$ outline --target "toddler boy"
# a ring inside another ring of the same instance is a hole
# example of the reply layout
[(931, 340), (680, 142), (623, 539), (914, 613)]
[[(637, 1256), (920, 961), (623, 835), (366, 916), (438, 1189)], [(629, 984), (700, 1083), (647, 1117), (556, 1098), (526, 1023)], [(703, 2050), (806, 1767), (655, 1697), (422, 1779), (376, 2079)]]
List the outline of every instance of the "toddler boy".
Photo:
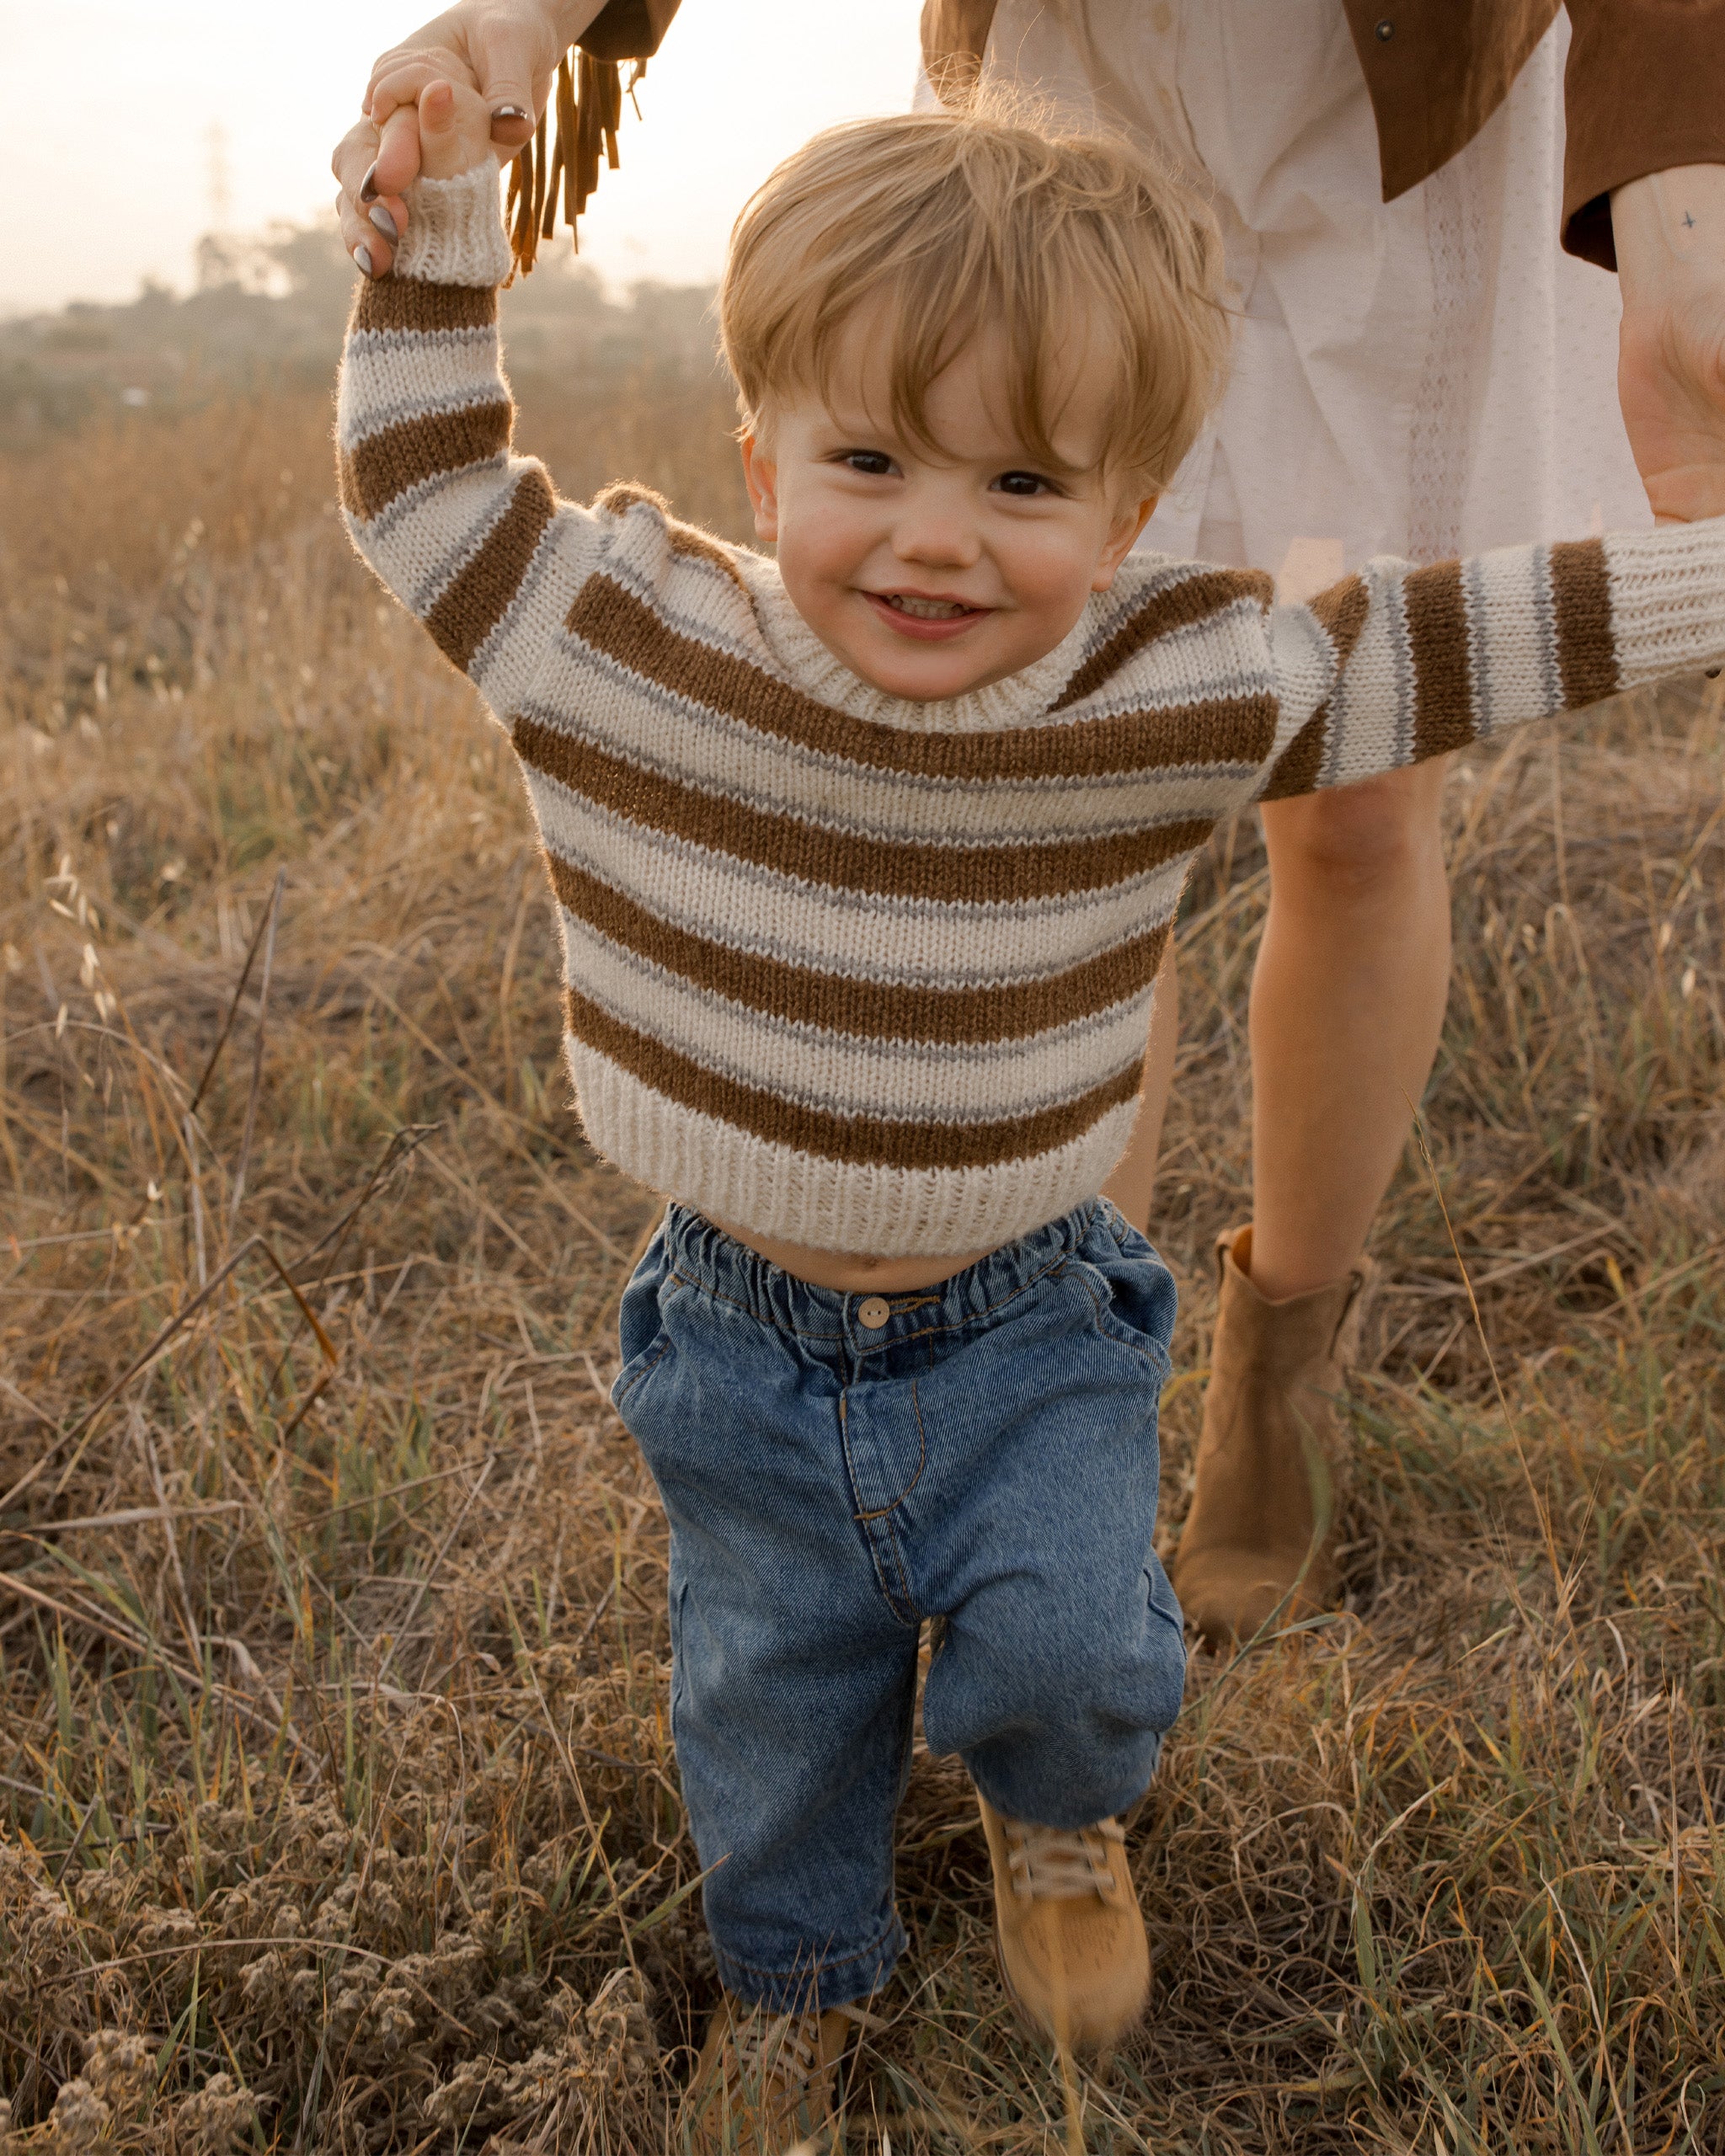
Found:
[(1067, 2042), (1106, 2046), (1142, 2014), (1149, 1957), (1117, 1816), (1146, 1787), (1183, 1684), (1181, 1615), (1151, 1545), (1174, 1285), (1151, 1246), (1097, 1194), (1131, 1124), (1155, 979), (1191, 857), (1220, 821), (1253, 802), (1348, 782), (1725, 655), (1725, 532), (1711, 524), (1418, 568), (1381, 562), (1304, 606), (1275, 606), (1268, 578), (1129, 552), (1212, 400), (1226, 353), (1218, 243), (1203, 208), (1123, 144), (1044, 136), (983, 113), (911, 115), (833, 130), (785, 163), (739, 220), (722, 296), (724, 344), (740, 388), (744, 469), (769, 559), (688, 529), (642, 490), (612, 488), (589, 510), (558, 500), (541, 466), (513, 456), (494, 291), (510, 268), (483, 104), (442, 84), (421, 99), (425, 171), (390, 277), (360, 288), (342, 376), (341, 492), (354, 541), (507, 725), (522, 762), (566, 938), (567, 1055), (590, 1141), (672, 1204), (624, 1299), (616, 1405), (647, 1456), (670, 1518), (674, 1735), (725, 1998), (691, 2095), (697, 2145), (777, 2148), (824, 2121), (847, 2033), (903, 1949), (891, 1881), (891, 1825), (909, 1761), (921, 1625), (934, 1627), (923, 1711), (930, 1749), (959, 1752), (976, 1785), (993, 1868), (1001, 1972), (1026, 2020)]

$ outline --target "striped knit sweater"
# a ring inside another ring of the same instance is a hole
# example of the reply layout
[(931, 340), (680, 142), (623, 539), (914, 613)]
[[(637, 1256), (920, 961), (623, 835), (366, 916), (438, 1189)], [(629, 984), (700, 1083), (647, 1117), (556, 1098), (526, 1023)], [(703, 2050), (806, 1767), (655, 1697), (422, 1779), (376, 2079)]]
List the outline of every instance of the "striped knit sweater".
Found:
[(1134, 554), (1056, 650), (1017, 677), (947, 702), (899, 702), (845, 670), (795, 616), (771, 561), (680, 525), (644, 490), (612, 488), (590, 510), (558, 499), (541, 465), (514, 455), (493, 289), (509, 269), (493, 167), (451, 182), (419, 184), (394, 276), (360, 286), (340, 380), (340, 492), (354, 542), (509, 728), (523, 767), (565, 937), (567, 1055), (590, 1141), (633, 1177), (750, 1232), (837, 1251), (919, 1256), (998, 1246), (1096, 1193), (1128, 1139), (1156, 972), (1193, 854), (1220, 821), (1250, 803), (1348, 782), (1725, 656), (1725, 520), (1419, 568), (1380, 561), (1305, 606), (1275, 604), (1267, 576)]

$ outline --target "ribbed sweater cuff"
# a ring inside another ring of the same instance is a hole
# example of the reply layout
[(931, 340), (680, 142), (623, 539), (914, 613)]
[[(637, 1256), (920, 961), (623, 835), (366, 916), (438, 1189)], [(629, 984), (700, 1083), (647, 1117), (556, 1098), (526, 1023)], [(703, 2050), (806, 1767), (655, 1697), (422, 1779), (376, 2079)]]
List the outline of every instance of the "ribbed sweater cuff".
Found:
[(394, 258), (394, 275), (430, 283), (480, 287), (497, 286), (509, 274), (512, 259), (502, 221), (499, 196), (499, 164), (494, 157), (452, 179), (419, 179), (404, 192), (410, 221)]
[(1717, 518), (1606, 540), (1611, 586), (1611, 611), (1621, 676), (1626, 683), (1717, 666), (1725, 659), (1725, 518)]

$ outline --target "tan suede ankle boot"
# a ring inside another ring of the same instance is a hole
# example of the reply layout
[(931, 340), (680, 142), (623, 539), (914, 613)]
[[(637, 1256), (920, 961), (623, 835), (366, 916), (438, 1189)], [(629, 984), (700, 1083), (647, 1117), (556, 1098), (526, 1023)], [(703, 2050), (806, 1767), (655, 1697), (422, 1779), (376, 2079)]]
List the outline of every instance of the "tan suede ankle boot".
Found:
[(1186, 1617), (1212, 1646), (1251, 1639), (1274, 1615), (1277, 1629), (1334, 1604), (1338, 1590), (1330, 1522), (1319, 1535), (1313, 1498), (1314, 1466), (1322, 1486), (1335, 1447), (1335, 1406), (1371, 1265), (1365, 1258), (1344, 1278), (1301, 1295), (1273, 1302), (1260, 1295), (1249, 1278), (1252, 1230), (1248, 1225), (1217, 1239), (1220, 1294), (1196, 1471), (1196, 1490), (1170, 1575)]
[(977, 1792), (993, 1873), (996, 1945), (1002, 1978), (1028, 2028), (1070, 2050), (1104, 2052), (1141, 2020), (1151, 1979), (1146, 1931), (1128, 1866), (1124, 1829), (1112, 1818), (1076, 1830), (1060, 1830), (1009, 1817), (997, 1812)]
[(686, 2156), (793, 2156), (794, 2151), (830, 2150), (835, 2124), (836, 2080), (857, 2028), (882, 2026), (858, 2006), (777, 2015), (746, 2006), (727, 1993), (709, 2021), (696, 2073), (685, 2096), (678, 2143)]

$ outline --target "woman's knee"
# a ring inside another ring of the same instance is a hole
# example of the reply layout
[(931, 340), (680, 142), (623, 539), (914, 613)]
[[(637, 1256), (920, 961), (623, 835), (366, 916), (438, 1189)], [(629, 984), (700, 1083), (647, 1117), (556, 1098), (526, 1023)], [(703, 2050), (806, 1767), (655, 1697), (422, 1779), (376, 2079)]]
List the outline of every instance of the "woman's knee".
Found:
[(1307, 892), (1333, 903), (1382, 902), (1399, 891), (1419, 890), (1444, 876), (1440, 816), (1445, 759), (1316, 794), (1263, 805), (1263, 818), (1274, 889), (1290, 897)]

